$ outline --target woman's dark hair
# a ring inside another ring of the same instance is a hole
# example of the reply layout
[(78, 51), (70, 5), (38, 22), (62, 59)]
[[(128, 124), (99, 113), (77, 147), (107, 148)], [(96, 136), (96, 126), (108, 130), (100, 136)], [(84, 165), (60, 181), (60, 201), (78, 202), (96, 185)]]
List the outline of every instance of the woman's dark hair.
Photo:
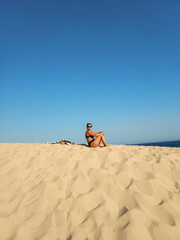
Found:
[(92, 124), (91, 123), (87, 123), (87, 125), (85, 126), (91, 125), (92, 127)]

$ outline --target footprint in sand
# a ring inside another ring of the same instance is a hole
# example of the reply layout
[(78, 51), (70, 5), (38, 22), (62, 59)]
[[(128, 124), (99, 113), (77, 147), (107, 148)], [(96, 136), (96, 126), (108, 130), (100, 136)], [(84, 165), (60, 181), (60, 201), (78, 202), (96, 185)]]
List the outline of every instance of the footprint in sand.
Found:
[(125, 206), (123, 207), (119, 210), (119, 217), (122, 217), (128, 210), (129, 209)]

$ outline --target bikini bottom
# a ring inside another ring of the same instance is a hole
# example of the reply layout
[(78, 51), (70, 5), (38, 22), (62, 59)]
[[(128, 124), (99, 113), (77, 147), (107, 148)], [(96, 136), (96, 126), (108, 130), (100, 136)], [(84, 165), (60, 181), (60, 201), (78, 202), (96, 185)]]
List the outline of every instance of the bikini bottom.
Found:
[(96, 139), (92, 140), (89, 142), (88, 143), (89, 147), (91, 147), (90, 144)]

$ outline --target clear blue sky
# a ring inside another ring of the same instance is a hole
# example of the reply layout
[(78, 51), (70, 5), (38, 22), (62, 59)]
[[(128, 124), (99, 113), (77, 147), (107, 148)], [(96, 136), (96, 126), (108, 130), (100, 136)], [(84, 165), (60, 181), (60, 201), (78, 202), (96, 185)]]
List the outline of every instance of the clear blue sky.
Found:
[(92, 122), (94, 131), (105, 131), (108, 142), (112, 144), (124, 144), (171, 140), (180, 140), (180, 4), (178, 0), (171, 1), (161, 0), (152, 1), (142, 0), (138, 1), (130, 0), (125, 1), (103, 0), (80, 1), (68, 0), (2, 0), (0, 4), (1, 26), (0, 49), (1, 47), (0, 67), (0, 142), (41, 142), (58, 140), (64, 138), (77, 143), (85, 143), (84, 133), (87, 122)]

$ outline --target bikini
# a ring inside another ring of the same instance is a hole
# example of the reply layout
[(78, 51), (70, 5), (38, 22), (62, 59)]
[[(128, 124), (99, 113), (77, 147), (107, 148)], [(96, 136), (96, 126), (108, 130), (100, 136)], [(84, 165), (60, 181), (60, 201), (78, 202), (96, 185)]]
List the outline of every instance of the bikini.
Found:
[(89, 142), (88, 143), (88, 144), (90, 148), (90, 144), (95, 140), (93, 136), (88, 136), (85, 134), (86, 139), (90, 137), (94, 139)]

